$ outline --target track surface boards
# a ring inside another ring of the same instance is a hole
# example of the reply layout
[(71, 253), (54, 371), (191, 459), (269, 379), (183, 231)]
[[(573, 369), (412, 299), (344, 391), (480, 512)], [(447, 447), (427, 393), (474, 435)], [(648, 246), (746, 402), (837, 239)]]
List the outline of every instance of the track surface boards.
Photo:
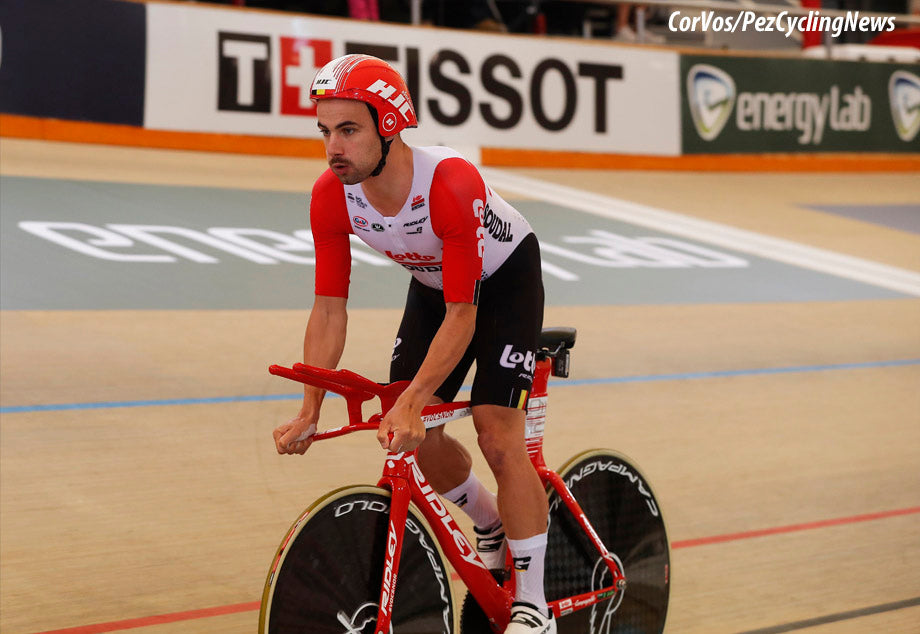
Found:
[[(920, 574), (913, 561), (920, 528), (920, 300), (909, 288), (920, 275), (920, 234), (886, 219), (920, 215), (920, 181), (908, 175), (803, 175), (523, 170), (508, 174), (617, 201), (595, 214), (512, 189), (512, 178), (494, 187), (535, 219), (549, 264), (547, 324), (578, 327), (572, 379), (552, 385), (546, 462), (557, 466), (580, 450), (603, 445), (626, 453), (642, 468), (661, 500), (674, 548), (669, 632), (912, 632), (920, 620)], [(352, 435), (299, 458), (276, 456), (270, 429), (295, 413), (295, 387), (266, 374), (268, 364), (297, 361), (312, 288), (312, 266), (302, 263), (261, 264), (191, 241), (181, 242), (218, 262), (105, 262), (23, 230), (20, 221), (173, 226), (205, 231), (215, 227), (270, 229), (289, 234), (306, 228), (307, 193), (323, 162), (4, 140), (0, 146), (4, 310), (0, 319), (0, 502), (0, 629), (6, 634), (31, 634), (108, 623), (93, 630), (150, 633), (253, 632), (261, 586), (279, 539), (299, 512), (323, 492), (348, 483), (376, 483), (381, 456), (371, 435)], [(383, 378), (400, 312), (404, 272), (365, 261), (352, 274), (375, 273), (386, 292), (375, 295), (373, 284), (356, 287), (343, 366)], [(723, 227), (804, 245), (805, 264), (789, 264), (705, 232)], [(638, 255), (639, 263), (610, 265), (610, 235), (668, 248), (670, 256)], [(645, 207), (708, 223), (678, 234), (643, 224)], [(854, 279), (851, 269), (808, 266), (827, 253), (850, 255), (869, 281)], [(660, 266), (676, 252), (725, 265)], [(453, 433), (475, 448), (471, 424), (452, 423)], [(326, 421), (343, 413), (341, 400), (326, 406)], [(135, 243), (120, 253), (164, 253)], [(476, 451), (476, 472), (492, 481)], [(603, 214), (624, 209), (630, 221)]]

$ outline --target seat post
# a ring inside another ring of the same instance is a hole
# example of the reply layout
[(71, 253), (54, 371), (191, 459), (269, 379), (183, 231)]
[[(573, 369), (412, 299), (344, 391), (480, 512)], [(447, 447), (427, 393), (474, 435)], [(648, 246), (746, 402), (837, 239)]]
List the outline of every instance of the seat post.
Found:
[(552, 368), (552, 359), (538, 354), (532, 391), (528, 402), (525, 423), (525, 441), (531, 461), (538, 470), (546, 467), (542, 452), (548, 395), (548, 381)]

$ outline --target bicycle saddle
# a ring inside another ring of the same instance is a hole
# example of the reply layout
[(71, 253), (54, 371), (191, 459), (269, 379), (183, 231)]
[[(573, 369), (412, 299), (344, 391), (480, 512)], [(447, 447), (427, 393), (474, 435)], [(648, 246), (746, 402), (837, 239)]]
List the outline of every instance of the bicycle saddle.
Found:
[(543, 328), (538, 340), (538, 348), (553, 351), (557, 350), (561, 345), (566, 349), (574, 348), (577, 330), (571, 327), (552, 327), (552, 328)]

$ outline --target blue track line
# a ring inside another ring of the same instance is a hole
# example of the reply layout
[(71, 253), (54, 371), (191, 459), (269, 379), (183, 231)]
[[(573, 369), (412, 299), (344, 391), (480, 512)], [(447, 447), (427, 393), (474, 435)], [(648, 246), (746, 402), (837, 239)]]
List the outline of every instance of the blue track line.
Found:
[[(550, 387), (635, 383), (663, 381), (693, 380), (715, 378), (851, 370), (920, 365), (920, 359), (905, 359), (873, 362), (765, 368), (704, 372), (614, 377), (550, 381)], [(14, 406), (0, 407), (0, 414), (79, 410), (88, 410), (156, 406), (189, 405), (295, 400), (302, 398), (302, 393), (289, 394), (259, 395), (176, 399), (96, 402)], [(470, 386), (464, 386), (463, 390), (468, 391)]]

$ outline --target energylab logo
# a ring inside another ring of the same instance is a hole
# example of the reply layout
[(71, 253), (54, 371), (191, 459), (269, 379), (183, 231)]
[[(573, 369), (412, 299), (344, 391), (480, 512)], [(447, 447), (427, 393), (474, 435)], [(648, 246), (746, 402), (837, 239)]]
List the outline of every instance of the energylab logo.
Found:
[(899, 69), (893, 73), (889, 81), (889, 99), (892, 117), (898, 135), (904, 142), (910, 142), (915, 138), (920, 130), (920, 78), (913, 74)]
[(732, 113), (737, 94), (735, 83), (731, 76), (719, 68), (706, 64), (695, 64), (688, 72), (686, 89), (692, 120), (697, 131), (701, 138), (707, 141), (711, 141), (718, 137)]

